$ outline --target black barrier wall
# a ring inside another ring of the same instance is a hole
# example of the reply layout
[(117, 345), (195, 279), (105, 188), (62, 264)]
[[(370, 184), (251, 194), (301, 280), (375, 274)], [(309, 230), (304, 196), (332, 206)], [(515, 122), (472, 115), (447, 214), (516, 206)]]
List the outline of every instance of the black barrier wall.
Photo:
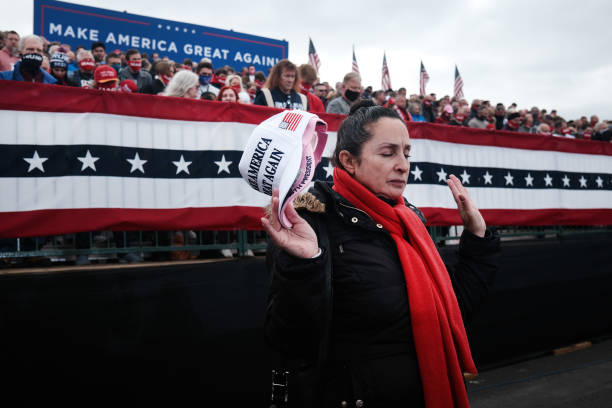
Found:
[[(46, 401), (99, 401), (127, 395), (138, 402), (167, 400), (175, 403), (183, 397), (202, 407), (222, 396), (227, 405), (264, 406), (269, 388), (269, 375), (273, 354), (264, 345), (262, 329), (267, 289), (267, 275), (263, 259), (245, 259), (231, 261), (150, 268), (91, 270), (35, 274), (0, 274), (0, 362), (2, 377), (0, 399), (27, 404), (33, 398), (42, 398)], [(612, 270), (610, 261), (611, 235), (566, 240), (503, 243), (502, 269), (493, 290), (481, 311), (468, 327), (474, 358), (481, 368), (595, 337), (612, 333)], [(454, 247), (442, 249), (443, 256), (452, 262)]]

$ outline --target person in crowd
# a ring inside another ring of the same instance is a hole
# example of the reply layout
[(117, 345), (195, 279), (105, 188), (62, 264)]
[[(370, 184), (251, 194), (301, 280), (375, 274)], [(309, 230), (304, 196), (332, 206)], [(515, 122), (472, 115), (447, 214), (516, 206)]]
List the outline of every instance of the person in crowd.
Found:
[(105, 63), (106, 51), (105, 45), (103, 42), (97, 41), (98, 42), (93, 42), (91, 46), (91, 51), (95, 61), (96, 65), (104, 64)]
[(298, 67), (298, 74), (299, 92), (306, 96), (308, 100), (309, 111), (315, 113), (324, 113), (325, 109), (322, 101), (311, 92), (313, 85), (317, 79), (317, 71), (309, 64), (303, 64)]
[(153, 81), (151, 76), (149, 73), (142, 69), (142, 58), (140, 52), (134, 48), (127, 51), (126, 56), (127, 66), (121, 69), (119, 73), (119, 80), (130, 79), (137, 83), (137, 84), (140, 93), (145, 86), (150, 86)]
[(385, 103), (385, 94), (383, 90), (377, 90), (372, 93), (372, 98), (375, 103), (380, 106), (383, 106)]
[(594, 128), (591, 139), (595, 141), (610, 142), (611, 133), (609, 124), (605, 121), (600, 122), (598, 121)]
[(67, 70), (69, 62), (69, 57), (64, 51), (66, 50), (59, 46), (58, 51), (52, 54), (50, 59), (51, 75), (57, 80), (56, 84), (60, 85), (69, 86), (77, 86), (68, 79)]
[(253, 103), (256, 105), (269, 106), (284, 109), (293, 109), (308, 110), (309, 107), (306, 96), (299, 93), (299, 89), (297, 75), (297, 67), (290, 60), (284, 59), (274, 65), (268, 78), (264, 86), (257, 95)]
[(92, 84), (92, 88), (101, 90), (106, 91), (119, 91), (119, 79), (115, 70), (111, 67), (107, 65), (99, 65), (96, 69), (94, 73), (94, 80)]
[(248, 94), (250, 99), (250, 103), (253, 103), (254, 100), (258, 90), (254, 82), (248, 82), (245, 87), (246, 87), (246, 91)]
[(511, 113), (508, 115), (506, 124), (503, 126), (503, 130), (515, 131), (516, 132), (520, 131), (521, 123), (520, 113), (516, 112)]
[(532, 130), (534, 126), (533, 116), (531, 113), (527, 113), (518, 130), (519, 132), (526, 133), (534, 133), (536, 132)]
[(450, 125), (459, 126), (467, 126), (467, 124), (469, 119), (470, 109), (468, 105), (465, 105), (458, 108), (456, 113), (451, 119), (449, 123)]
[(105, 65), (108, 65), (112, 67), (117, 73), (118, 76), (120, 71), (122, 67), (121, 64), (121, 59), (120, 55), (113, 52), (111, 53), (107, 54), (105, 58)]
[(226, 79), (226, 86), (230, 86), (235, 90), (238, 95), (238, 102), (245, 104), (249, 104), (251, 103), (249, 95), (243, 88), (242, 83), (241, 77), (235, 74), (231, 74)]
[(450, 104), (446, 104), (442, 109), (442, 113), (440, 115), (434, 122), (440, 124), (450, 124), (450, 122), (452, 118), (453, 113), (453, 109), (451, 105)]
[(424, 122), (426, 121), (424, 117), (421, 112), (421, 104), (418, 102), (411, 102), (409, 106), (409, 111), (413, 121), (416, 122)]
[[(407, 109), (407, 103), (406, 96), (398, 93), (395, 99), (395, 103), (393, 108), (403, 121), (406, 123), (413, 121), (411, 116)], [(367, 98), (370, 99), (372, 98)]]
[(494, 117), (495, 115), (495, 126), (497, 130), (500, 130), (504, 128), (505, 121), (506, 115), (506, 111), (504, 106), (501, 102), (496, 105)]
[(174, 66), (171, 62), (158, 60), (155, 64), (156, 75), (154, 80), (151, 85), (147, 86), (142, 89), (142, 93), (151, 94), (156, 95), (162, 93), (172, 78), (174, 74)]
[(599, 121), (599, 119), (597, 115), (592, 115), (590, 119), (590, 123), (589, 126), (593, 128), (595, 128)]
[(469, 120), (477, 116), (478, 112), (479, 109), (482, 104), (482, 101), (478, 99), (474, 99), (471, 105), (470, 110)]
[(4, 46), (0, 51), (0, 72), (13, 70), (14, 64), (18, 62), (20, 58), (19, 55), (19, 42), (20, 38), (17, 32), (11, 30), (7, 32), (5, 37)]
[(232, 102), (234, 103), (239, 101), (239, 97), (238, 94), (234, 88), (230, 86), (225, 86), (219, 90), (219, 93), (216, 99), (217, 101), (228, 102)]
[(79, 69), (78, 71), (74, 71), (69, 77), (70, 81), (80, 87), (92, 87), (93, 75), (95, 68), (95, 62), (93, 56), (91, 52), (83, 49), (78, 52), (77, 57), (77, 61)]
[(361, 82), (361, 77), (356, 72), (350, 72), (345, 75), (341, 84), (337, 89), (341, 89), (341, 96), (329, 101), (326, 109), (327, 113), (333, 113), (345, 115), (348, 115), (350, 109), (350, 105), (352, 104), (360, 98), (362, 89)]
[(214, 93), (210, 92), (205, 92), (201, 94), (200, 99), (205, 100), (215, 101), (218, 95), (216, 97)]
[(536, 134), (547, 136), (548, 136), (552, 135), (550, 126), (546, 123), (541, 123), (537, 128)]
[(198, 76), (190, 70), (182, 70), (174, 75), (166, 87), (162, 95), (167, 96), (171, 96), (198, 99), (198, 89), (199, 85)]
[(431, 94), (429, 95), (425, 95), (422, 105), (422, 115), (427, 122), (432, 122), (436, 119), (435, 110), (434, 112), (435, 106), (435, 94)]
[(314, 95), (320, 99), (324, 107), (325, 108), (327, 104), (327, 96), (328, 90), (327, 86), (323, 83), (319, 83), (314, 86)]
[(452, 265), (445, 265), (425, 228), (423, 213), (403, 198), (409, 173), (410, 138), (404, 122), (391, 110), (378, 106), (358, 109), (341, 124), (333, 157), (334, 167), (333, 184), (317, 181), (308, 194), (298, 198), (285, 212), (293, 225), (292, 229), (283, 228), (278, 218), (279, 199), (278, 189), (273, 192), (271, 208), (262, 223), (270, 238), (266, 259), (271, 278), (264, 329), (267, 342), (282, 354), (290, 375), (290, 397), (298, 407), (338, 407), (345, 401), (354, 406), (407, 407), (445, 407), (468, 406), (463, 373), (476, 371), (470, 352), (464, 325), (477, 312), (493, 283), (498, 268), (499, 236), (487, 227), (478, 209), (457, 177), (450, 175), (447, 183), (465, 228), (460, 242), (459, 259)]
[(213, 65), (208, 61), (201, 61), (196, 68), (196, 72), (199, 77), (199, 81), (198, 98), (201, 98), (204, 93), (212, 93), (214, 97), (213, 96), (213, 101), (219, 93), (219, 88), (211, 83), (213, 76)]
[(21, 59), (14, 64), (12, 70), (0, 72), (0, 79), (8, 80), (53, 84), (57, 82), (55, 78), (42, 68), (43, 58), (43, 42), (41, 38), (35, 35), (28, 35), (20, 39), (18, 46)]
[(263, 71), (257, 71), (254, 76), (254, 82), (256, 86), (258, 91), (262, 89), (265, 84), (266, 80), (266, 77)]
[(472, 118), (468, 121), (468, 127), (482, 129), (486, 129), (489, 122), (487, 121), (488, 111), (489, 107), (480, 104), (476, 116)]
[(215, 71), (213, 76), (211, 80), (212, 85), (216, 86), (219, 89), (225, 86), (226, 79), (229, 74), (226, 67), (222, 67), (215, 70)]

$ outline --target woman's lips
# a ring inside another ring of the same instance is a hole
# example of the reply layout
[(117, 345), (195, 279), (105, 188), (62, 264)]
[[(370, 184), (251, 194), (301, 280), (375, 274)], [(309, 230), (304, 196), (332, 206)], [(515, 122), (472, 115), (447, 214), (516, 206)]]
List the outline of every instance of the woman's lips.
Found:
[(389, 183), (390, 184), (395, 187), (398, 188), (404, 188), (406, 184), (406, 181), (402, 180), (390, 180)]

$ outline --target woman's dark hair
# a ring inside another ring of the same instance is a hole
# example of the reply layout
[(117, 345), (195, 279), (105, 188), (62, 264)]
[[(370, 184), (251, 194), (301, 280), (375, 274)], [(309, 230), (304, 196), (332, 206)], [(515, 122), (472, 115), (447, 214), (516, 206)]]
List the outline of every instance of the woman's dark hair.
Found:
[(370, 140), (373, 135), (370, 132), (369, 125), (375, 123), (382, 118), (389, 118), (401, 120), (396, 111), (376, 105), (372, 101), (364, 100), (352, 106), (349, 116), (343, 121), (338, 130), (337, 137), (337, 141), (332, 160), (332, 164), (337, 167), (343, 168), (338, 156), (342, 150), (346, 150), (359, 159), (363, 144)]

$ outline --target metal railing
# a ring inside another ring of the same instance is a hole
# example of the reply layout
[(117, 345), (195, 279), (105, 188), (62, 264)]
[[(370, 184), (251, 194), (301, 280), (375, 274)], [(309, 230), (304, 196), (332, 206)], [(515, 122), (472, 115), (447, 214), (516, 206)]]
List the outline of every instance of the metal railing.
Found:
[[(207, 258), (219, 258), (225, 256), (244, 256), (264, 253), (267, 245), (267, 235), (262, 231), (233, 230), (235, 231), (145, 231), (113, 232), (107, 231), (45, 237), (0, 239), (0, 258), (5, 266), (13, 265), (18, 266), (28, 259), (45, 257), (50, 263), (66, 262), (71, 263), (80, 255), (87, 255), (91, 261), (110, 262), (120, 260), (122, 255), (135, 252), (145, 259), (160, 260)], [(528, 240), (559, 239), (580, 234), (589, 234), (612, 233), (612, 226), (587, 227), (583, 226), (504, 226), (495, 228), (500, 232), (502, 240)], [(427, 227), (432, 239), (439, 245), (450, 245), (457, 244), (463, 230), (463, 225), (449, 227)]]

